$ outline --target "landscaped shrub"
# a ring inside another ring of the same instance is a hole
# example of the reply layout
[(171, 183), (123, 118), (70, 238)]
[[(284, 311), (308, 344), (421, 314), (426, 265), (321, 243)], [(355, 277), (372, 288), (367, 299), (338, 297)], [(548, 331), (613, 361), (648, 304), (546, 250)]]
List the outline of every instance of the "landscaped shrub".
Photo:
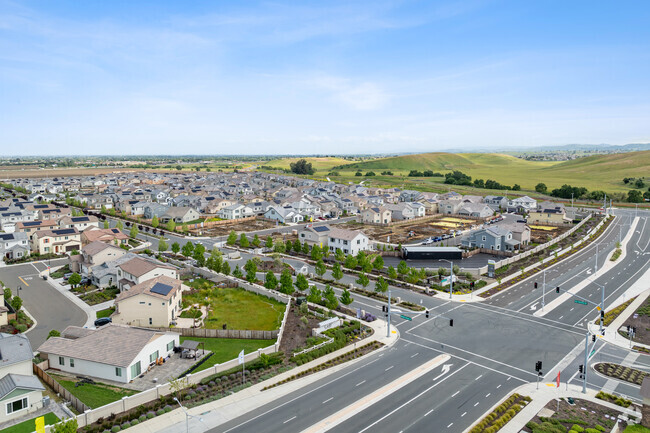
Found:
[(172, 410), (172, 406), (168, 405), (167, 405), (163, 408), (164, 412), (170, 412)]
[(149, 411), (148, 413), (147, 411), (146, 417), (147, 419), (151, 419), (155, 417), (156, 415), (153, 411)]
[(135, 426), (139, 424), (141, 422), (137, 419), (135, 419), (130, 422), (131, 427), (132, 426)]
[(129, 429), (127, 428), (131, 427), (131, 423), (128, 421), (124, 422), (126, 423), (121, 424), (121, 426), (120, 426), (122, 430)]
[(156, 411), (156, 415), (158, 415), (159, 416), (164, 414), (165, 413), (164, 409), (160, 409)]
[(112, 433), (117, 433), (121, 431), (121, 430), (120, 426), (116, 425), (112, 427), (111, 430)]
[(571, 431), (572, 430), (577, 433), (582, 433), (584, 432), (584, 428), (577, 424), (575, 424), (571, 427)]
[(140, 416), (138, 419), (140, 422), (143, 422), (147, 420), (147, 415), (145, 414), (141, 415)]

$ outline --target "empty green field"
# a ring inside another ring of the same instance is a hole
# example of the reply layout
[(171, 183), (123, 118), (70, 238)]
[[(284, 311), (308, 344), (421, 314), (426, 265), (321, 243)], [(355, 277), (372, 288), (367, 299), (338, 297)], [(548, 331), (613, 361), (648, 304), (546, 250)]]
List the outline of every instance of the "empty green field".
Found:
[(303, 158), (282, 158), (264, 162), (261, 162), (260, 165), (269, 166), (284, 169), (289, 169), (291, 163), (298, 161), (300, 159), (304, 159), (308, 162), (311, 163), (313, 168), (318, 171), (323, 172), (330, 170), (333, 167), (350, 163), (350, 161), (343, 158), (333, 157), (305, 157)]
[(97, 382), (96, 384), (86, 384), (76, 387), (78, 380), (70, 377), (50, 374), (56, 381), (85, 404), (94, 409), (121, 399), (126, 396), (134, 395), (136, 391), (131, 390), (115, 386), (108, 385)]
[(213, 338), (180, 337), (181, 344), (186, 340), (196, 341), (204, 343), (204, 349), (214, 353), (211, 357), (195, 370), (195, 372), (201, 371), (216, 365), (235, 359), (243, 349), (246, 354), (254, 352), (259, 349), (275, 344), (276, 340), (237, 339)]
[[(401, 185), (405, 182), (414, 187), (419, 183), (424, 186), (440, 186), (444, 179), (439, 177), (435, 178), (411, 178), (401, 179), (411, 170), (429, 170), (442, 173), (459, 170), (475, 178), (491, 179), (507, 185), (520, 184), (523, 190), (534, 190), (535, 185), (541, 182), (546, 184), (549, 190), (566, 184), (585, 187), (590, 190), (600, 190), (625, 193), (631, 189), (621, 181), (625, 177), (647, 177), (650, 172), (650, 151), (616, 154), (591, 156), (569, 161), (528, 161), (504, 154), (472, 153), (463, 154), (431, 153), (385, 158), (342, 165), (334, 169), (340, 173), (343, 180), (350, 180), (351, 175), (356, 181), (365, 180), (373, 184)], [(358, 169), (362, 172), (373, 171), (379, 176), (382, 171), (391, 170), (395, 176), (358, 177), (353, 175)]]

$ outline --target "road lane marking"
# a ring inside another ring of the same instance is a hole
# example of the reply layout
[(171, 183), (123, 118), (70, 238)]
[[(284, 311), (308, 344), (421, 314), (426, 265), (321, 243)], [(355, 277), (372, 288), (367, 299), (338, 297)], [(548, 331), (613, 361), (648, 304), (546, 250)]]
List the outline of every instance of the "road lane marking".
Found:
[(293, 418), (287, 419), (287, 420), (282, 423), (285, 424), (291, 421), (296, 418), (298, 417), (296, 416), (291, 417)]
[(464, 417), (467, 413), (468, 412), (464, 412), (461, 416), (462, 417)]
[(479, 402), (476, 402), (474, 405), (474, 407), (478, 406), (479, 404)]
[(455, 392), (451, 397), (452, 398), (459, 394), (461, 392), (459, 391)]
[(446, 427), (449, 428), (453, 425), (453, 422), (451, 423)]
[(416, 353), (410, 356), (412, 357), (409, 358), (413, 358), (418, 355), (419, 355), (419, 352)]
[(486, 398), (488, 398), (491, 394), (492, 393), (488, 393), (485, 397)]
[(475, 380), (475, 381), (480, 379), (483, 375), (482, 374), (478, 376)]
[(431, 410), (427, 412), (424, 416), (426, 417), (427, 416), (433, 412), (433, 409), (431, 409)]
[(385, 371), (388, 371), (394, 367), (395, 366), (391, 366), (387, 368), (386, 367)]
[(498, 389), (503, 385), (500, 384), (495, 388)]
[(361, 385), (367, 381), (365, 380), (362, 381), (355, 385), (355, 387), (357, 387)]
[(29, 286), (29, 285), (23, 278), (19, 276), (18, 278), (27, 286)]
[(332, 400), (333, 400), (334, 397), (330, 397), (330, 398), (322, 402), (322, 404), (324, 404)]

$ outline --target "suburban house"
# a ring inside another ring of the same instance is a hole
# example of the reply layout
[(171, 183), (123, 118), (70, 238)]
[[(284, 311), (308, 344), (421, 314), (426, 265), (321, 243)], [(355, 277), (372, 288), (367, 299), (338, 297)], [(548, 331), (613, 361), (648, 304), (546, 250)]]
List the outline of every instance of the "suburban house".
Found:
[(385, 207), (371, 207), (366, 209), (361, 212), (361, 219), (363, 223), (372, 224), (387, 224), (391, 223), (392, 219), (392, 214), (391, 210)]
[(15, 229), (17, 223), (24, 222), (29, 222), (34, 220), (34, 216), (31, 211), (20, 210), (12, 211), (0, 212), (0, 227), (3, 231), (8, 232), (13, 232)]
[(181, 281), (163, 275), (140, 283), (121, 293), (115, 300), (116, 311), (111, 315), (112, 323), (137, 326), (170, 327), (178, 316), (181, 306), (183, 285)]
[(158, 262), (147, 260), (139, 257), (135, 257), (117, 266), (118, 268), (118, 286), (121, 290), (125, 290), (143, 282), (161, 275), (165, 275), (171, 278), (178, 279), (178, 272), (176, 268)]
[(81, 244), (80, 233), (74, 228), (69, 228), (65, 229), (57, 229), (45, 231), (37, 231), (32, 237), (32, 250), (36, 251), (40, 254), (47, 254), (51, 253), (56, 254), (61, 254), (81, 249)]
[(501, 228), (512, 233), (512, 239), (517, 242), (521, 245), (529, 245), (531, 238), (531, 230), (529, 226), (525, 223), (521, 222), (502, 222), (495, 226)]
[(49, 230), (58, 228), (58, 224), (57, 220), (36, 220), (38, 221), (25, 222), (21, 222), (17, 223), (15, 228), (15, 232), (25, 232), (31, 238), (34, 232), (45, 230)]
[(482, 203), (464, 203), (458, 210), (456, 214), (466, 216), (477, 218), (487, 218), (493, 215), (495, 211), (487, 205)]
[(18, 259), (29, 255), (30, 251), (30, 246), (27, 234), (23, 232), (16, 232), (12, 233), (0, 233), (0, 253), (4, 259)]
[(471, 233), (462, 239), (462, 245), (466, 247), (475, 248), (481, 248), (499, 251), (513, 251), (518, 249), (520, 242), (514, 239), (512, 232), (504, 228), (497, 226), (493, 226), (484, 228)]
[(191, 207), (170, 207), (160, 218), (160, 223), (166, 223), (172, 220), (177, 224), (181, 224), (185, 223), (199, 219), (200, 215), (198, 211)]
[(217, 212), (217, 216), (222, 219), (231, 220), (252, 216), (254, 215), (253, 209), (248, 206), (244, 205), (240, 203), (236, 203), (229, 206), (225, 207), (221, 209)]
[(411, 219), (425, 216), (426, 212), (425, 206), (420, 203), (416, 202), (401, 202), (397, 204), (388, 204), (384, 207), (391, 211), (391, 220), (395, 221), (404, 220), (409, 220)]
[(70, 208), (56, 208), (58, 207), (50, 208), (49, 207), (44, 209), (39, 209), (37, 212), (37, 217), (35, 217), (39, 220), (58, 220), (64, 217), (71, 217), (71, 212)]
[(155, 217), (161, 218), (165, 214), (166, 214), (170, 207), (162, 204), (156, 203), (148, 203), (145, 207), (142, 214), (144, 218), (148, 219), (152, 219)]
[(129, 236), (124, 233), (120, 230), (116, 228), (101, 229), (94, 227), (90, 227), (81, 233), (81, 240), (83, 245), (96, 241), (100, 241), (117, 245), (121, 244), (128, 245)]
[(330, 227), (325, 225), (314, 227), (311, 223), (302, 229), (298, 233), (298, 237), (301, 243), (307, 243), (311, 245), (318, 245), (319, 247), (328, 246), (328, 239), (330, 231)]
[(460, 208), (464, 204), (460, 197), (455, 197), (450, 199), (446, 199), (439, 202), (439, 213), (444, 214), (456, 214)]
[(33, 375), (32, 360), (34, 355), (29, 341), (26, 336), (19, 334), (15, 335), (0, 333), (0, 424), (38, 410), (43, 406), (42, 393), (45, 389), (41, 384), (38, 378)]
[(330, 251), (334, 252), (336, 249), (340, 249), (346, 254), (356, 255), (359, 251), (370, 249), (369, 239), (366, 235), (359, 231), (355, 231), (331, 227), (329, 233), (328, 244)]
[(108, 324), (97, 329), (93, 329), (70, 326), (63, 331), (61, 337), (53, 337), (44, 342), (38, 349), (42, 357), (48, 359), (50, 369), (55, 369), (76, 375), (81, 375), (118, 382), (128, 383), (154, 365), (161, 358), (165, 358), (173, 353), (174, 347), (179, 345), (179, 334), (113, 324)]
[(537, 201), (527, 196), (523, 196), (508, 201), (508, 211), (511, 212), (523, 213), (527, 213), (532, 210), (534, 210), (537, 206)]
[(492, 195), (484, 197), (484, 203), (494, 210), (499, 211), (503, 210), (507, 210), (508, 206), (508, 199), (503, 196), (493, 196)]
[(265, 218), (277, 221), (281, 223), (298, 223), (303, 221), (304, 219), (303, 215), (302, 215), (293, 208), (287, 208), (279, 206), (270, 206), (268, 210), (264, 214)]
[(527, 219), (529, 223), (561, 225), (562, 224), (570, 224), (572, 220), (566, 216), (566, 210), (563, 205), (549, 202), (543, 202), (535, 210), (530, 210)]
[(72, 269), (73, 271), (80, 272), (86, 276), (92, 275), (91, 268), (114, 260), (127, 254), (127, 251), (123, 249), (110, 244), (99, 241), (94, 241), (84, 246), (79, 257), (81, 257), (80, 266), (79, 270)]
[(90, 216), (65, 217), (58, 220), (59, 226), (61, 228), (76, 228), (80, 232), (81, 232), (91, 227), (99, 228), (99, 222), (97, 217), (91, 215)]

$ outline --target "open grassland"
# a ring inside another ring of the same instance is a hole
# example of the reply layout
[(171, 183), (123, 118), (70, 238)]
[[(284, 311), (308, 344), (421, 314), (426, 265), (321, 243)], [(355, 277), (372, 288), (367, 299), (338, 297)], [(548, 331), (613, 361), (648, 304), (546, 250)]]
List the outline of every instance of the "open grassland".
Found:
[[(298, 161), (299, 159), (303, 159), (312, 164), (312, 167), (319, 172), (324, 172), (329, 170), (336, 166), (342, 165), (350, 163), (350, 161), (343, 158), (335, 157), (307, 157), (303, 158), (281, 158), (268, 161), (260, 162), (261, 165), (284, 169), (289, 169), (291, 163)], [(325, 173), (317, 173), (321, 175)]]
[[(442, 173), (459, 170), (474, 178), (491, 179), (507, 185), (520, 184), (523, 190), (534, 190), (535, 185), (540, 182), (545, 183), (550, 190), (566, 184), (585, 187), (590, 190), (603, 190), (607, 192), (627, 192), (630, 188), (622, 183), (623, 177), (647, 177), (650, 172), (650, 151), (617, 154), (591, 156), (569, 161), (558, 162), (548, 161), (527, 161), (510, 155), (477, 153), (460, 154), (432, 153), (400, 156), (342, 165), (334, 169), (340, 173), (342, 180), (362, 180), (367, 179), (374, 184), (400, 185), (407, 184), (417, 188), (418, 183), (433, 190), (439, 189), (444, 179), (440, 177), (426, 178), (404, 178), (410, 170), (429, 170)], [(358, 169), (362, 172), (373, 171), (379, 176), (369, 178), (353, 176)], [(381, 171), (391, 170), (394, 176), (381, 176)]]
[(204, 370), (218, 364), (226, 362), (236, 358), (243, 349), (246, 354), (251, 353), (259, 349), (275, 344), (276, 340), (237, 339), (215, 338), (179, 337), (181, 344), (186, 340), (197, 341), (204, 344), (202, 348), (213, 353), (213, 355), (199, 367), (194, 371), (196, 372)]

